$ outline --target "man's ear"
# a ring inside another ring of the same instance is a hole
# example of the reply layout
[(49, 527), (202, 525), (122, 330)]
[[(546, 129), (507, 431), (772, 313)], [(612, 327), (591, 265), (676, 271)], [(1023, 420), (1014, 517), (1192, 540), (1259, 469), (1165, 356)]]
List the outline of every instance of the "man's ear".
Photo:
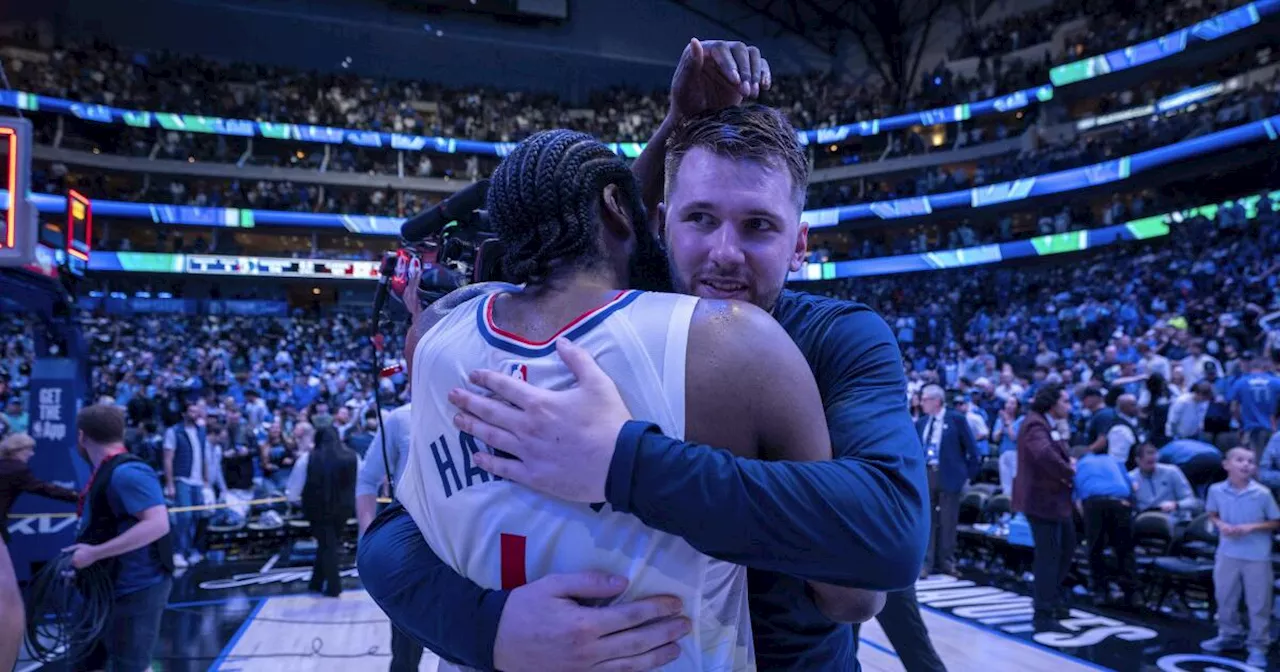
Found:
[(790, 271), (794, 272), (800, 270), (803, 266), (807, 252), (807, 237), (809, 229), (809, 224), (802, 221), (798, 228), (795, 248), (789, 266)]
[(666, 241), (666, 224), (667, 208), (664, 201), (657, 204), (655, 219), (656, 227), (655, 234), (658, 239), (665, 243)]
[(632, 214), (623, 206), (620, 191), (616, 184), (607, 184), (602, 191), (602, 201), (601, 214), (606, 233), (621, 240), (629, 240), (635, 234), (635, 225)]

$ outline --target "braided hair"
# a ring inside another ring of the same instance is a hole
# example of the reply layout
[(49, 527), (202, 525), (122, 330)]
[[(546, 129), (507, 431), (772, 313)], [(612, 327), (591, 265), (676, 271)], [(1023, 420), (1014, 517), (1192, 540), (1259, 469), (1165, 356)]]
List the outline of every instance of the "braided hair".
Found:
[(581, 270), (603, 261), (604, 256), (600, 251), (602, 192), (606, 185), (616, 184), (624, 208), (628, 208), (634, 224), (641, 227), (646, 220), (645, 211), (634, 176), (620, 157), (590, 135), (562, 129), (538, 132), (522, 141), (502, 161), (492, 176), (486, 204), (491, 223), (504, 248), (502, 265), (509, 280), (516, 283), (542, 284), (555, 273), (571, 269)]

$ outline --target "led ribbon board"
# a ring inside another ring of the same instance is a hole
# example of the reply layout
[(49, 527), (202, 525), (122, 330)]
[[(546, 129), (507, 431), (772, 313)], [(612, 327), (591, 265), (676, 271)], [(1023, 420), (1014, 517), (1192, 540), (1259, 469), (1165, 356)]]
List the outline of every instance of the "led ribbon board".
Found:
[[(1197, 216), (1214, 218), (1220, 208), (1232, 203), (1240, 204), (1247, 220), (1257, 218), (1262, 199), (1269, 199), (1272, 209), (1280, 209), (1280, 190), (1264, 194), (1256, 194), (1219, 204), (1213, 204), (1141, 218), (1110, 227), (1047, 235), (1005, 243), (927, 253), (835, 262), (808, 263), (788, 277), (792, 281), (815, 281), (950, 269), (998, 263), (1009, 260), (1037, 256), (1041, 257), (1100, 248), (1127, 242), (1150, 240), (1170, 235), (1173, 226)], [(91, 270), (98, 271), (291, 278), (364, 280), (372, 282), (378, 279), (378, 261), (306, 260), (263, 257), (237, 257), (209, 255), (100, 251), (93, 255)]]

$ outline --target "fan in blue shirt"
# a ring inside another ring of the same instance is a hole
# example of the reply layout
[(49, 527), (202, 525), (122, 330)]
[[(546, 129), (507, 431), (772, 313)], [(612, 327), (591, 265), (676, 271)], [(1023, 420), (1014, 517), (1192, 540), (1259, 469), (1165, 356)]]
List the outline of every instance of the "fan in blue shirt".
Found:
[(1270, 436), (1275, 430), (1277, 418), (1280, 413), (1280, 378), (1271, 372), (1271, 363), (1266, 357), (1259, 357), (1253, 361), (1252, 372), (1242, 376), (1229, 387), (1226, 397), (1231, 404), (1234, 417), (1239, 420), (1241, 428), (1246, 434), (1248, 443), (1257, 453), (1261, 452)]
[(1133, 495), (1133, 486), (1122, 464), (1116, 459), (1107, 454), (1104, 447), (1102, 453), (1087, 453), (1079, 458), (1076, 467), (1074, 500), (1083, 502), (1093, 497), (1109, 497), (1127, 499)]

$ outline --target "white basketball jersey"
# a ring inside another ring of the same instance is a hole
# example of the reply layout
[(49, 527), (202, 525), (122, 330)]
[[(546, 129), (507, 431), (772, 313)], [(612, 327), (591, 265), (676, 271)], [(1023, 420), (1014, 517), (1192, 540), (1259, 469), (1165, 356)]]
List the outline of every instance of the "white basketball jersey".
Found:
[[(453, 427), (456, 408), (446, 400), (449, 389), (468, 385), (466, 377), (471, 370), (490, 369), (521, 378), (545, 389), (567, 389), (575, 380), (555, 350), (554, 341), (564, 336), (587, 350), (615, 382), (633, 417), (658, 424), (666, 435), (683, 439), (685, 424), (685, 370), (688, 329), (697, 298), (626, 290), (603, 306), (578, 318), (546, 343), (534, 343), (495, 327), (492, 318), (493, 295), (478, 297), (457, 307), (426, 334), (414, 352), (412, 449), (395, 493), (443, 561), (469, 579), (489, 589), (511, 589), (549, 574), (596, 570), (627, 577), (631, 583), (619, 602), (663, 594), (680, 596), (695, 628), (679, 642), (683, 655), (663, 670), (754, 670), (745, 568), (702, 555), (681, 538), (646, 527), (634, 516), (614, 511), (610, 505), (569, 503), (493, 477), (475, 466), (471, 454), (491, 449)], [(442, 661), (441, 670), (457, 669)]]

